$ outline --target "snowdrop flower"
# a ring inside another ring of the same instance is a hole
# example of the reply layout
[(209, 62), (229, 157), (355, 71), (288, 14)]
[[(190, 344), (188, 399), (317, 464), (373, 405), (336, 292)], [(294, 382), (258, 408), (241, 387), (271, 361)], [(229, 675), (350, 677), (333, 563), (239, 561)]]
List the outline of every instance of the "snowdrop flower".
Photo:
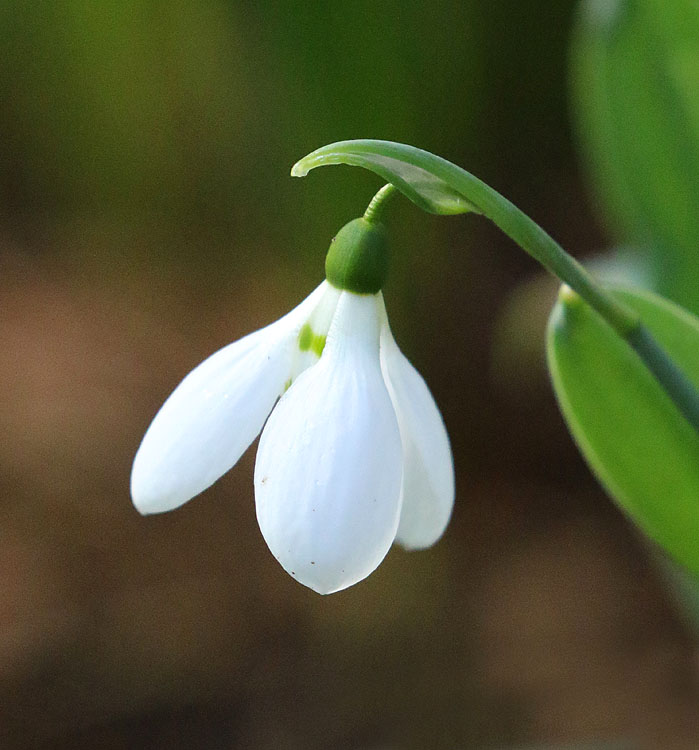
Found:
[(364, 217), (345, 226), (333, 241), (326, 262), (326, 279), (300, 305), (278, 321), (219, 350), (194, 369), (171, 394), (149, 427), (134, 460), (131, 482), (132, 501), (143, 515), (175, 509), (200, 493), (230, 469), (262, 430), (254, 473), (257, 518), (266, 543), (283, 568), (303, 584), (322, 594), (341, 590), (365, 578), (378, 566), (395, 540), (409, 550), (431, 546), (442, 534), (450, 517), (454, 495), (453, 464), (444, 422), (424, 381), (400, 351), (390, 331), (381, 291), (387, 268), (384, 227)]

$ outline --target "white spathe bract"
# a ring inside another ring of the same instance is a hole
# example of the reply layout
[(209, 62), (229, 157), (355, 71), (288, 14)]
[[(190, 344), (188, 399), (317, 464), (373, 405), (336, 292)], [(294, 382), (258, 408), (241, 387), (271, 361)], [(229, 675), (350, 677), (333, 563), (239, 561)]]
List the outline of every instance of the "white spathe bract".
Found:
[(428, 547), (442, 535), (450, 517), (454, 495), (453, 463), (444, 423), (424, 381), (399, 350), (390, 331), (381, 294), (364, 296), (336, 289), (325, 281), (303, 303), (277, 322), (222, 349), (193, 370), (169, 397), (149, 427), (134, 461), (131, 484), (133, 501), (140, 513), (156, 513), (176, 508), (204, 490), (234, 465), (264, 426), (255, 468), (255, 493), (258, 522), (269, 548), (283, 567), (297, 580), (320, 593), (339, 591), (363, 579), (377, 567), (395, 540), (409, 549)]

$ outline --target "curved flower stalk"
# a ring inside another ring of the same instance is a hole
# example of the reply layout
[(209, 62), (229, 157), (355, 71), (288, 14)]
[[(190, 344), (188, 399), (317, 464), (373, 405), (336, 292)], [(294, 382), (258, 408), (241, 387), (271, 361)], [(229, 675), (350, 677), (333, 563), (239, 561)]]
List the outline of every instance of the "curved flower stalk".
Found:
[[(332, 143), (310, 153), (293, 166), (292, 175), (303, 177), (318, 166), (345, 164), (374, 171), (426, 212), (443, 215), (477, 212), (494, 223), (563, 284), (550, 321), (547, 348), (550, 375), (565, 418), (587, 462), (622, 508), (646, 533), (695, 575), (699, 575), (699, 384), (699, 320), (664, 299), (629, 289), (609, 288), (594, 277), (538, 225), (502, 195), (470, 173), (443, 158), (405, 144), (369, 139)], [(407, 491), (400, 528), (408, 519)]]
[[(339, 591), (365, 578), (378, 566), (395, 540), (410, 550), (431, 546), (442, 534), (450, 518), (454, 497), (453, 463), (445, 426), (426, 384), (398, 348), (391, 333), (380, 288), (385, 276), (385, 259), (376, 258), (382, 251), (383, 236), (375, 224), (361, 219), (349, 224), (337, 235), (326, 262), (327, 279), (297, 307), (275, 323), (220, 350), (194, 369), (173, 392), (150, 425), (134, 460), (130, 489), (135, 507), (144, 514), (173, 510), (207, 488), (230, 469), (261, 431), (254, 478), (257, 517), (263, 535), (274, 556), (293, 577), (321, 594)], [(361, 256), (360, 269), (347, 253)]]

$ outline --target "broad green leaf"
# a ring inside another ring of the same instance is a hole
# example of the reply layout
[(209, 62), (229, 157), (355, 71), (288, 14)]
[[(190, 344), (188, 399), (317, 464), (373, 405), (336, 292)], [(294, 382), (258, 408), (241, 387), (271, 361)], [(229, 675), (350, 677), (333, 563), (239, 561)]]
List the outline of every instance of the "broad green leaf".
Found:
[(699, 95), (699, 2), (688, 0), (584, 0), (573, 39), (572, 72), (573, 111), (597, 195), (622, 241), (633, 242), (651, 253), (657, 291), (699, 314)]
[[(556, 395), (570, 430), (591, 468), (616, 501), (646, 534), (695, 574), (699, 574), (699, 437), (631, 348), (579, 297), (563, 287), (549, 321), (547, 344), (548, 362)], [(651, 292), (612, 289), (613, 295), (639, 313), (642, 320), (695, 386), (699, 387), (699, 319)]]
[(451, 163), (426, 151), (410, 146), (387, 141), (365, 139), (338, 142), (319, 148), (296, 163), (291, 172), (293, 176), (306, 176), (311, 169), (320, 166), (342, 164), (362, 167), (371, 170), (396, 187), (421, 208), (430, 213), (448, 215), (480, 211), (472, 202), (466, 199), (461, 191), (450, 184), (449, 175), (460, 169)]

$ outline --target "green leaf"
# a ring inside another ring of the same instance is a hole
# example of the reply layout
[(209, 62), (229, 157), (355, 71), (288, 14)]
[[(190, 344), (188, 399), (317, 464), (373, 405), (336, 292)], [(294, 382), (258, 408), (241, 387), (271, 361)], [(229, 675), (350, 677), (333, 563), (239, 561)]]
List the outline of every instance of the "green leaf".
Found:
[[(579, 297), (563, 286), (549, 322), (547, 342), (548, 364), (557, 398), (571, 432), (591, 468), (616, 501), (646, 534), (695, 574), (699, 574), (699, 435), (681, 415), (669, 397), (631, 348)], [(696, 387), (699, 383), (699, 319), (651, 292), (613, 289), (612, 295), (637, 312), (644, 323)]]
[(572, 73), (573, 113), (597, 194), (620, 239), (645, 247), (653, 260), (656, 290), (699, 314), (699, 126), (699, 2), (691, 0), (585, 0), (573, 38)]
[(449, 215), (480, 211), (471, 201), (467, 200), (461, 192), (449, 184), (448, 176), (460, 168), (447, 161), (426, 151), (410, 146), (387, 141), (364, 139), (338, 142), (319, 148), (296, 163), (290, 172), (294, 176), (306, 176), (309, 171), (319, 166), (343, 164), (367, 168), (380, 176), (387, 182), (391, 183), (423, 210), (434, 214)]

